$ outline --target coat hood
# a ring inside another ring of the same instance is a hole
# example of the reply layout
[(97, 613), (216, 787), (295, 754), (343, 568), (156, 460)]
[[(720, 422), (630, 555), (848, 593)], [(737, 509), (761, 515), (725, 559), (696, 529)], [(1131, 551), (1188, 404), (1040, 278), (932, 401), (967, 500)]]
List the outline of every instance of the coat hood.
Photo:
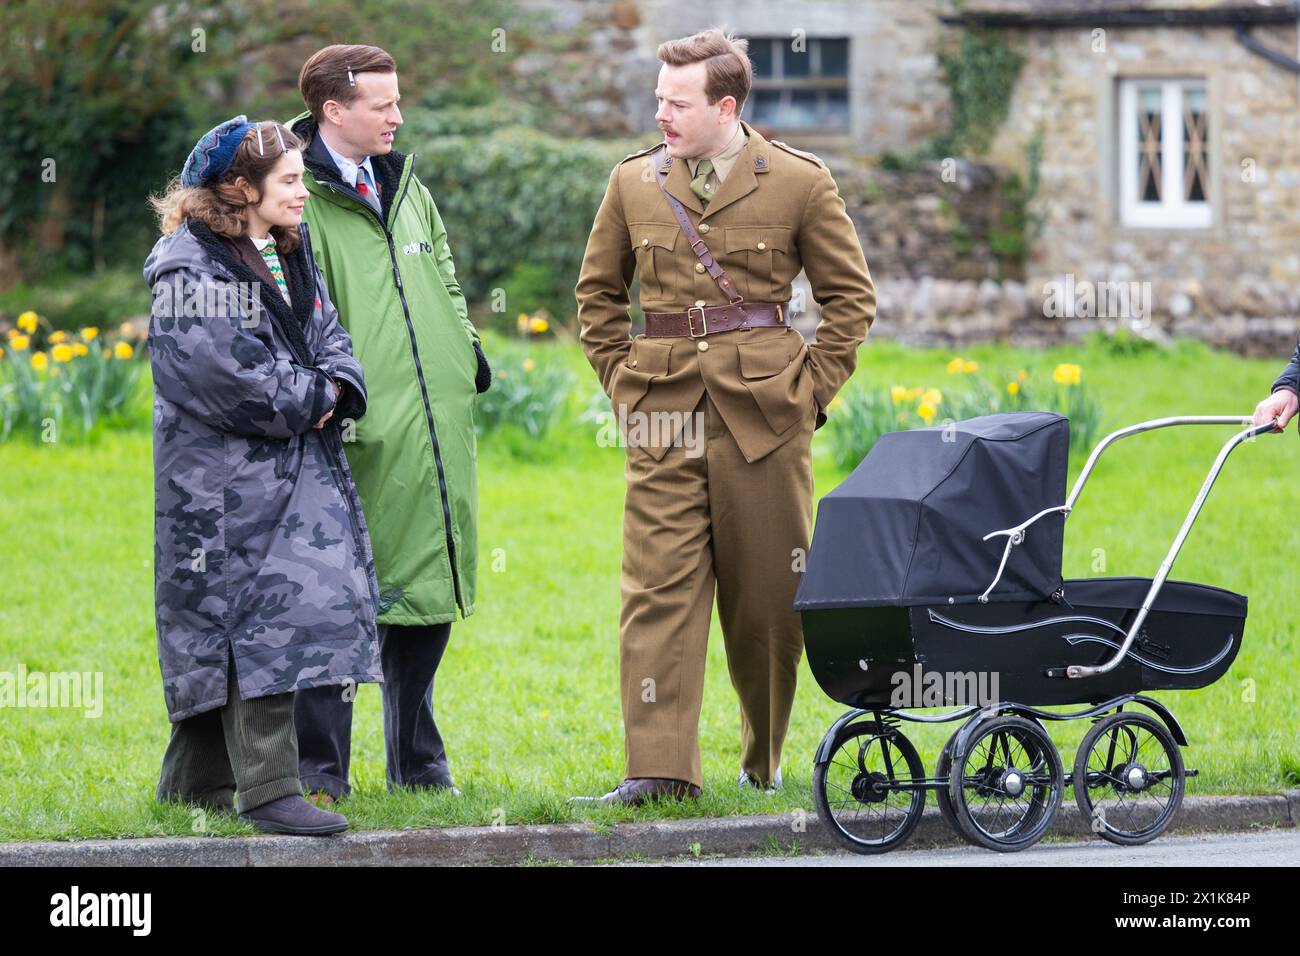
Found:
[(198, 271), (203, 268), (208, 257), (205, 250), (190, 230), (187, 222), (171, 233), (160, 237), (146, 259), (143, 270), (144, 279), (151, 287), (164, 276), (177, 269), (188, 268)]

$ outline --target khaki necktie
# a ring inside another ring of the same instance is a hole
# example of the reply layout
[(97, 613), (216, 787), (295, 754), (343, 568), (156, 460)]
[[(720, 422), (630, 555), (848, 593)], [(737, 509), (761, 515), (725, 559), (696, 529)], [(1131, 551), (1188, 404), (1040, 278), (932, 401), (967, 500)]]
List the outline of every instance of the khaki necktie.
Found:
[(710, 191), (707, 187), (707, 181), (714, 168), (710, 159), (703, 159), (698, 164), (695, 177), (690, 182), (690, 190), (700, 198), (701, 202), (706, 208), (711, 197)]

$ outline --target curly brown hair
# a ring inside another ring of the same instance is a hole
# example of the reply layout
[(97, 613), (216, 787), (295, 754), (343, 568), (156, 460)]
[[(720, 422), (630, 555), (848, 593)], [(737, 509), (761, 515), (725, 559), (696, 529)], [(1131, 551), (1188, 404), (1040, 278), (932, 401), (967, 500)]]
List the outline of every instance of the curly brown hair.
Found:
[[(254, 124), (241, 142), (227, 171), (217, 181), (194, 187), (185, 187), (176, 176), (168, 184), (163, 194), (150, 196), (149, 201), (164, 235), (174, 232), (188, 216), (205, 223), (215, 233), (232, 239), (248, 233), (248, 208), (259, 202), (266, 179), (282, 155), (291, 150), (301, 150), (303, 144), (288, 128), (272, 120)], [(270, 230), (279, 251), (291, 252), (299, 246), (300, 238), (297, 228), (272, 226)], [(257, 198), (251, 203), (236, 182), (242, 176), (257, 192)]]

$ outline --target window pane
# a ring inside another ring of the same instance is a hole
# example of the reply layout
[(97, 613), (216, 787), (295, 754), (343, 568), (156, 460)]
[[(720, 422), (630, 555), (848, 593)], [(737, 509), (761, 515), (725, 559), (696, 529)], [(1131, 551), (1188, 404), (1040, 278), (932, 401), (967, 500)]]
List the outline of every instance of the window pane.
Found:
[(770, 125), (776, 125), (779, 118), (779, 110), (781, 94), (780, 90), (755, 90), (751, 94), (743, 112), (748, 113), (747, 120), (753, 125), (761, 124)]
[(821, 68), (820, 73), (824, 76), (834, 76), (839, 77), (848, 75), (848, 39), (822, 39), (817, 42), (820, 47)]
[(1161, 197), (1161, 91), (1159, 87), (1144, 87), (1137, 90), (1137, 155), (1135, 159), (1138, 165), (1138, 198), (1144, 202), (1159, 202)]
[(838, 89), (824, 91), (825, 103), (822, 125), (844, 128), (848, 128), (849, 122), (848, 89)]
[(749, 54), (755, 77), (767, 79), (773, 77), (772, 66), (772, 40), (764, 38), (752, 40), (749, 49)]
[(1184, 197), (1188, 202), (1206, 202), (1208, 183), (1208, 130), (1205, 93), (1203, 89), (1185, 88), (1183, 92), (1183, 139), (1184, 161), (1183, 171)]
[(796, 126), (810, 126), (819, 125), (820, 119), (819, 100), (818, 91), (810, 90), (792, 90), (790, 119), (787, 125)]
[(810, 66), (811, 56), (808, 49), (810, 41), (805, 41), (802, 52), (791, 49), (796, 39), (790, 38), (782, 43), (783, 75), (788, 78), (799, 78), (808, 77), (811, 71)]

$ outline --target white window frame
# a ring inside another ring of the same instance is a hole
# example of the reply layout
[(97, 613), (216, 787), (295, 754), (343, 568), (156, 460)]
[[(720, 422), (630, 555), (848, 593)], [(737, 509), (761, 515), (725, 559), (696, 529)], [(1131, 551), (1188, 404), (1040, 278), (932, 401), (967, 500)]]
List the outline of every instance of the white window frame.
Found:
[[(1184, 198), (1184, 136), (1183, 113), (1184, 92), (1191, 90), (1206, 92), (1205, 79), (1188, 77), (1181, 78), (1127, 77), (1120, 80), (1120, 203), (1121, 221), (1124, 226), (1154, 228), (1209, 228), (1213, 223), (1212, 205), (1213, 195), (1209, 173), (1210, 162), (1207, 154), (1206, 201), (1189, 201)], [(1138, 89), (1158, 87), (1161, 91), (1161, 201), (1141, 201), (1138, 190)]]

